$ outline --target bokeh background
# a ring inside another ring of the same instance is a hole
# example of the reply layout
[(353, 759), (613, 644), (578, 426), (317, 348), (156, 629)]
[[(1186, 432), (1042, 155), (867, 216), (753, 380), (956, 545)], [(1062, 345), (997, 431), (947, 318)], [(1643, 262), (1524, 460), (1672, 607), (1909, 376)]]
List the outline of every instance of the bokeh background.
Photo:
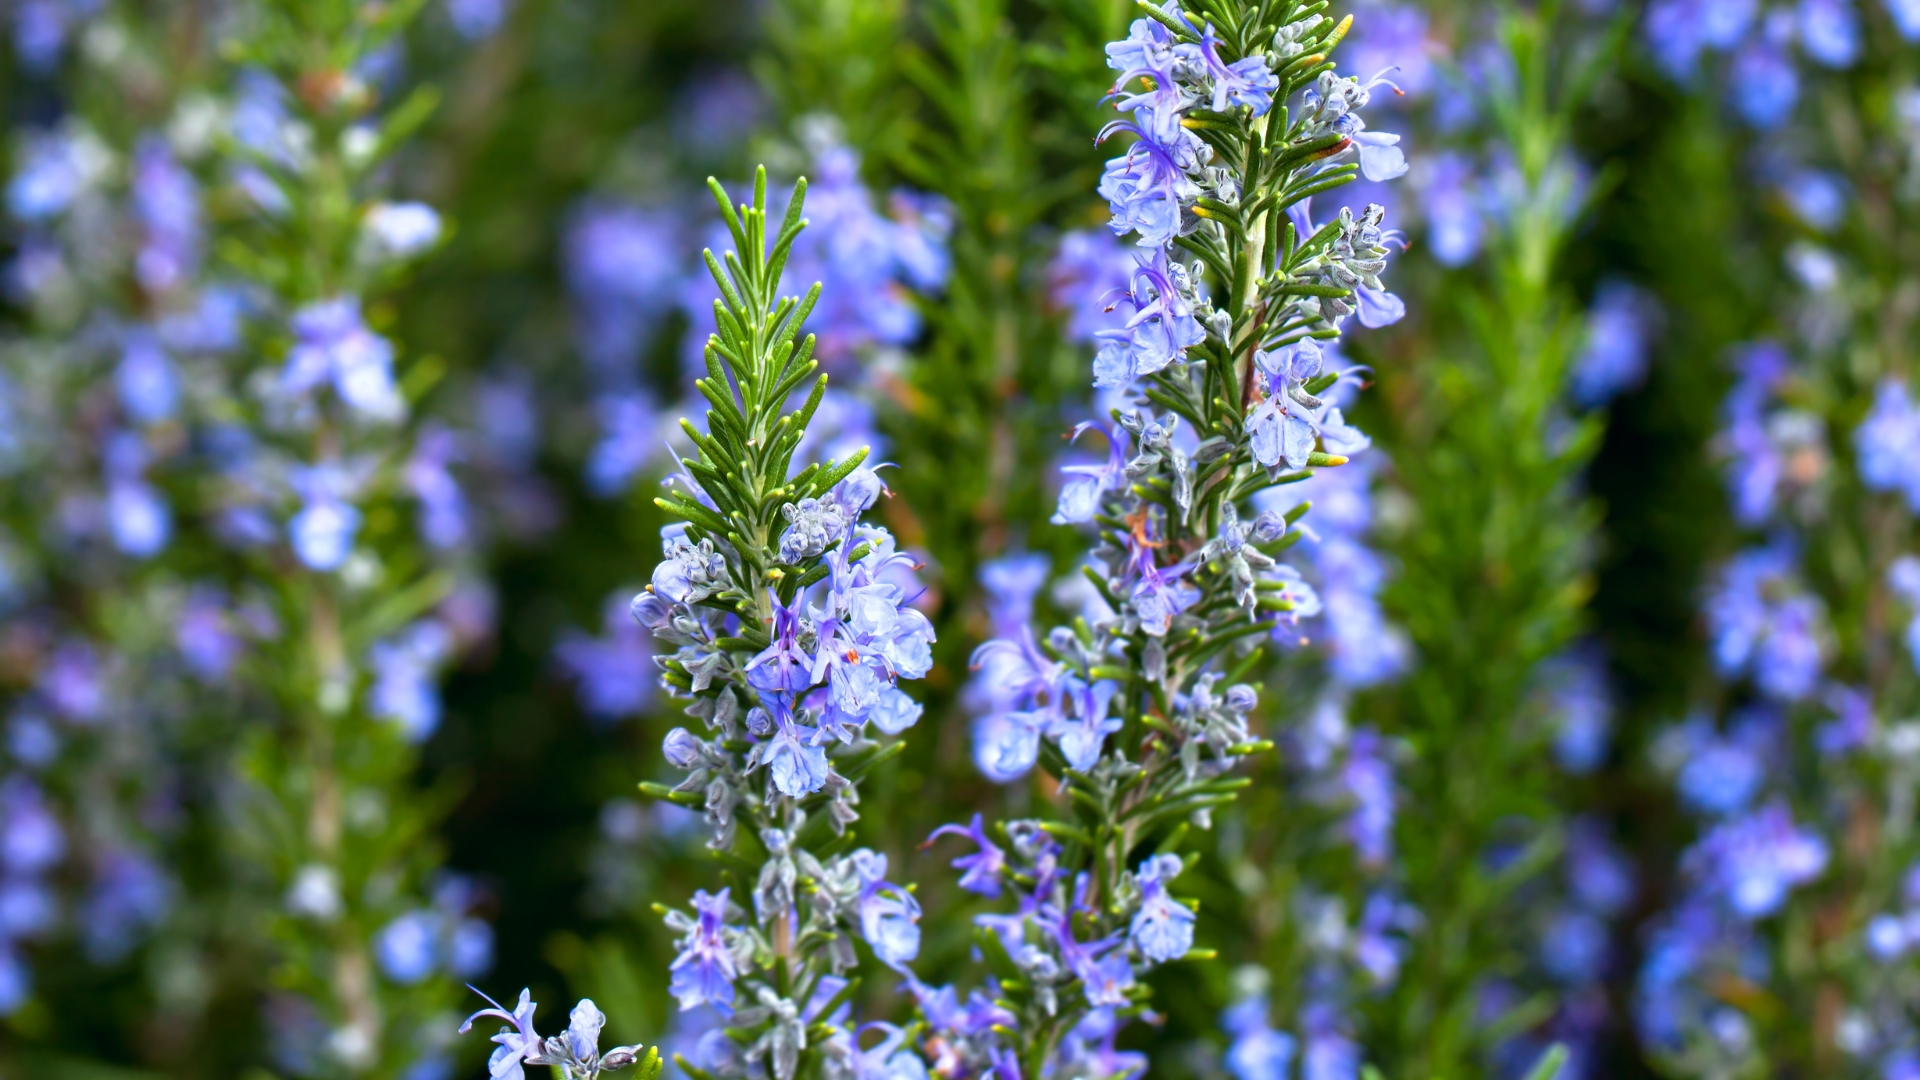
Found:
[[(209, 631), (180, 599), (217, 572), (218, 537), (188, 525), (199, 481), (184, 464), (161, 487), (181, 525), (155, 545), (127, 542), (107, 447), (127, 407), (130, 334), (153, 310), (105, 261), (128, 228), (155, 250), (166, 198), (141, 171), (142, 147), (167, 144), (187, 175), (194, 272), (210, 282), (261, 280), (224, 150), (194, 150), (247, 139), (250, 22), (239, 0), (10, 0), (13, 45), (0, 66), (9, 129), (5, 451), (7, 604), (0, 653), (8, 749), (0, 782), (1, 1070), (58, 1078), (478, 1075), (486, 1047), (452, 1040), (471, 983), (504, 1000), (525, 985), (550, 1010), (589, 995), (609, 1014), (609, 1037), (684, 1047), (692, 1030), (664, 992), (673, 941), (651, 905), (682, 903), (712, 872), (692, 815), (645, 800), (636, 783), (669, 779), (658, 745), (676, 718), (654, 683), (653, 647), (624, 611), (659, 556), (658, 494), (712, 314), (700, 247), (720, 244), (705, 178), (810, 177), (813, 235), (796, 271), (826, 284), (815, 328), (836, 390), (815, 430), (822, 454), (870, 442), (893, 469), (882, 519), (918, 557), (940, 643), (907, 751), (863, 790), (861, 836), (921, 890), (929, 978), (963, 966), (969, 901), (922, 839), (940, 823), (1045, 805), (1042, 781), (993, 782), (972, 763), (969, 652), (1028, 611), (1075, 613), (1081, 536), (1050, 521), (1069, 427), (1098, 408), (1088, 374), (1101, 294), (1127, 266), (1096, 192), (1110, 72), (1102, 50), (1137, 13), (1120, 0), (435, 0), (353, 62), (384, 111), (426, 86), (437, 99), (364, 189), (438, 215), (428, 248), (365, 288), (366, 323), (397, 345), (417, 424), (439, 424), (460, 532), (457, 583), (432, 609), (454, 636), (407, 689), (437, 703), (373, 790), (420, 819), (394, 850), (420, 900), (411, 938), (368, 925), (379, 980), (441, 988), (375, 1066), (290, 1048), (316, 1039), (275, 913), (298, 903), (247, 838), (250, 729), (270, 722), (257, 667), (212, 679), (180, 665)], [(1382, 202), (1406, 241), (1389, 274), (1407, 317), (1347, 348), (1373, 381), (1348, 410), (1376, 446), (1319, 499), (1305, 561), (1329, 611), (1272, 672), (1261, 729), (1281, 745), (1203, 843), (1200, 940), (1222, 956), (1157, 972), (1162, 1022), (1125, 1033), (1159, 1076), (1356, 1078), (1361, 1058), (1395, 1078), (1515, 1075), (1550, 1040), (1572, 1042), (1581, 1076), (1916, 1076), (1911, 961), (1862, 944), (1873, 916), (1901, 909), (1913, 775), (1889, 736), (1920, 702), (1902, 636), (1914, 610), (1886, 575), (1912, 539), (1920, 434), (1894, 445), (1889, 484), (1853, 459), (1878, 385), (1913, 375), (1920, 241), (1912, 227), (1920, 153), (1920, 14), (1875, 0), (1593, 0), (1555, 5), (1365, 0), (1343, 51), (1343, 71), (1394, 69), (1368, 124), (1402, 133), (1408, 174), (1339, 199)], [(1714, 875), (1695, 843), (1760, 790), (1779, 793), (1823, 839), (1822, 874), (1783, 874), (1798, 898), (1674, 946), (1677, 921)], [(1808, 566), (1755, 587), (1760, 660), (1728, 662), (1728, 559), (1777, 539)], [(1222, 1015), (1248, 999), (1308, 1045), (1358, 1047), (1272, 1069), (1232, 1055), (1250, 1028)], [(1814, 749), (1842, 685), (1872, 697), (1854, 756)], [(1753, 353), (1770, 340), (1795, 373), (1768, 384)], [(1797, 624), (1770, 608), (1784, 593), (1819, 597)], [(879, 979), (862, 1007), (881, 1018), (901, 1008)], [(1803, 686), (1765, 679), (1813, 656)], [(387, 513), (426, 513), (429, 482)], [(13, 457), (35, 438), (67, 449)]]

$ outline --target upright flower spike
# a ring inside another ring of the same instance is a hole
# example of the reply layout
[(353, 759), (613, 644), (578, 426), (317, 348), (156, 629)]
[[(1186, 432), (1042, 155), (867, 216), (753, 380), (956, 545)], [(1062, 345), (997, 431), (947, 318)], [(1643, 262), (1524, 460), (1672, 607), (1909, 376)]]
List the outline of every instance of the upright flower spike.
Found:
[(1260, 694), (1244, 677), (1259, 670), (1266, 637), (1298, 641), (1322, 606), (1315, 589), (1280, 558), (1303, 511), (1262, 513), (1258, 495), (1344, 463), (1368, 444), (1324, 395), (1340, 378), (1321, 348), (1351, 325), (1385, 326), (1404, 309), (1381, 281), (1389, 252), (1381, 207), (1342, 211), (1324, 227), (1313, 224), (1307, 200), (1365, 174), (1385, 178), (1405, 169), (1391, 135), (1367, 139), (1359, 115), (1374, 84), (1335, 76), (1327, 56), (1347, 28), (1312, 5), (1225, 3), (1144, 5), (1125, 40), (1107, 46), (1108, 65), (1120, 75), (1108, 100), (1124, 115), (1101, 130), (1101, 141), (1127, 141), (1100, 181), (1115, 236), (1132, 238), (1136, 251), (1125, 281), (1102, 299), (1120, 322), (1094, 332), (1093, 384), (1124, 402), (1111, 415), (1104, 465), (1068, 465), (1055, 523), (1091, 525), (1098, 537), (1087, 573), (1105, 611), (1049, 632), (1012, 625), (975, 651), (976, 757), (991, 779), (1008, 783), (1038, 766), (1060, 784), (1067, 817), (937, 829), (932, 840), (965, 837), (976, 849), (954, 861), (967, 891), (1001, 899), (1002, 911), (982, 917), (974, 938), (987, 968), (985, 988), (1007, 1015), (983, 1029), (968, 1012), (945, 1007), (958, 992), (916, 990), (928, 1031), (924, 1045), (945, 1075), (1073, 1076), (1147, 1003), (1146, 970), (1191, 955), (1207, 924), (1175, 893), (1181, 840), (1246, 783), (1229, 775), (1241, 758), (1269, 747), (1248, 730)]
[[(721, 296), (705, 353), (708, 376), (695, 384), (710, 404), (705, 430), (681, 422), (696, 449), (657, 505), (684, 522), (668, 529), (651, 585), (631, 605), (635, 618), (661, 641), (662, 683), (703, 726), (704, 736), (678, 727), (666, 737), (665, 756), (688, 775), (677, 787), (642, 784), (651, 795), (705, 810), (713, 847), (733, 857), (731, 888), (694, 894), (692, 915), (661, 909), (682, 937), (670, 987), (682, 1010), (706, 1004), (731, 1013), (731, 1026), (703, 1042), (699, 1062), (682, 1062), (695, 1076), (731, 1078), (766, 1069), (778, 1080), (879, 1060), (889, 1073), (918, 1062), (910, 1048), (861, 1051), (845, 1007), (861, 941), (879, 963), (904, 972), (918, 954), (920, 909), (910, 890), (887, 880), (886, 857), (851, 845), (861, 776), (899, 747), (880, 744), (916, 724), (921, 708), (898, 685), (930, 670), (933, 627), (911, 604), (912, 563), (884, 529), (861, 521), (886, 490), (861, 448), (843, 460), (797, 466), (793, 459), (826, 392), (827, 376), (816, 375), (815, 338), (798, 333), (821, 296), (818, 283), (799, 298), (779, 296), (781, 277), (802, 228), (806, 181), (799, 181), (776, 228), (768, 221), (766, 175), (759, 171), (751, 203), (735, 207), (717, 182), (710, 182), (735, 250), (703, 256)], [(796, 390), (811, 385), (800, 409), (786, 411)], [(751, 893), (748, 912), (732, 906), (728, 896)]]

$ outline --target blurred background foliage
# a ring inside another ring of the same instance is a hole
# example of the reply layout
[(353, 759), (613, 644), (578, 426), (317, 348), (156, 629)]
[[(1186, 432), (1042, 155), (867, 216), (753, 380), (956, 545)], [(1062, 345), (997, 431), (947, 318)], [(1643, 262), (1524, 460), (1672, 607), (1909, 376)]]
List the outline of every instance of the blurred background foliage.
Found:
[[(1050, 269), (1062, 234), (1100, 226), (1098, 130), (1111, 77), (1101, 50), (1136, 13), (1122, 0), (514, 0), (488, 34), (463, 37), (446, 7), (430, 4), (405, 40), (406, 79), (440, 88), (440, 105), (392, 168), (392, 194), (438, 207), (450, 236), (376, 312), (389, 334), (454, 371), (449, 387), (502, 378), (530, 393), (539, 419), (536, 478), (487, 555), (496, 629), (445, 680), (445, 719), (425, 747), (416, 787), (454, 793), (440, 833), (448, 863), (481, 884), (496, 943), (489, 992), (528, 986), (540, 1002), (592, 996), (608, 1014), (611, 1040), (673, 1040), (663, 972), (673, 949), (650, 904), (684, 902), (709, 865), (696, 837), (638, 797), (635, 780), (664, 778), (658, 745), (669, 715), (593, 716), (555, 648), (607, 630), (608, 599), (638, 588), (657, 556), (656, 460), (605, 491), (588, 482), (598, 387), (582, 352), (568, 237), (593, 206), (634, 206), (677, 222), (688, 250), (707, 229), (700, 183), (709, 173), (735, 184), (760, 160), (786, 176), (809, 169), (808, 128), (829, 117), (871, 191), (909, 189), (945, 199), (951, 267), (943, 286), (915, 295), (921, 330), (879, 366), (871, 399), (895, 493), (882, 518), (923, 560), (939, 642), (916, 737), (862, 794), (862, 841), (888, 853), (929, 912), (956, 913), (969, 902), (920, 842), (937, 824), (1048, 798), (1038, 782), (995, 788), (973, 770), (963, 696), (970, 650), (993, 631), (975, 576), (987, 561), (1021, 550), (1071, 557), (1074, 534), (1051, 523), (1061, 433), (1090, 407), (1085, 343), (1072, 340)], [(1401, 682), (1354, 690), (1350, 715), (1398, 741), (1400, 890), (1421, 913), (1393, 991), (1360, 995), (1355, 1038), (1390, 1077), (1505, 1075), (1476, 995), (1486, 973), (1525, 967), (1533, 904), (1577, 813), (1605, 822), (1641, 877), (1613, 926), (1591, 1076), (1653, 1075), (1628, 1023), (1643, 922), (1676, 896), (1675, 863), (1693, 828), (1648, 760), (1656, 734), (1709, 692), (1713, 677), (1697, 611), (1708, 573), (1738, 542), (1711, 447), (1732, 375), (1727, 350), (1775, 325), (1791, 226), (1751, 177), (1752, 136), (1727, 119), (1713, 89), (1677, 85), (1644, 53), (1634, 9), (1517, 11), (1456, 0), (1416, 3), (1437, 67), (1459, 68), (1488, 40), (1506, 40), (1519, 73), (1465, 129), (1441, 116), (1469, 88), (1438, 77), (1405, 104), (1409, 159), (1443, 143), (1507, 155), (1538, 197), (1488, 234), (1478, 261), (1445, 263), (1419, 231), (1392, 276), (1410, 316), (1351, 355), (1378, 374), (1357, 415), (1385, 455), (1378, 530), (1395, 575), (1384, 604), (1419, 658)], [(1296, 894), (1304, 881), (1337, 882), (1357, 909), (1369, 872), (1325, 837), (1339, 815), (1301, 796), (1294, 768), (1276, 756), (1216, 832), (1200, 877), (1201, 940), (1224, 960), (1160, 970), (1163, 1023), (1126, 1032), (1160, 1076), (1220, 1076), (1221, 1011), (1248, 991), (1235, 966), (1263, 963), (1282, 1014), (1314, 1002)], [(55, 946), (35, 954), (36, 1001), (0, 1025), (0, 1070), (60, 1078), (253, 1075), (265, 1061), (243, 948), (188, 1044), (173, 1050), (150, 985), (165, 965), (143, 953), (104, 969)], [(1595, 408), (1568, 410), (1563, 394), (1594, 297), (1615, 278), (1636, 283), (1661, 309), (1644, 381)], [(1597, 649), (1613, 687), (1612, 742), (1581, 776), (1559, 771), (1533, 696), (1539, 666), (1582, 640)], [(154, 122), (125, 84), (83, 70), (63, 80), (0, 71), (15, 129), (71, 113), (138, 127)], [(633, 378), (658, 401), (678, 401), (687, 312), (662, 304), (632, 354)], [(1311, 663), (1279, 669), (1270, 732), (1300, 721), (1324, 686)], [(969, 938), (951, 917), (930, 920), (920, 970), (935, 983), (963, 960)], [(206, 11), (158, 0), (111, 9), (163, 40)], [(637, 250), (621, 268), (686, 277), (687, 252)], [(1581, 162), (1582, 194), (1570, 210), (1550, 188), (1563, 154)], [(219, 875), (210, 832), (182, 842), (187, 874)], [(1390, 6), (1362, 5), (1358, 45)], [(891, 988), (871, 985), (868, 1007), (883, 1015)], [(462, 1048), (461, 1073), (478, 1069), (479, 1046)]]

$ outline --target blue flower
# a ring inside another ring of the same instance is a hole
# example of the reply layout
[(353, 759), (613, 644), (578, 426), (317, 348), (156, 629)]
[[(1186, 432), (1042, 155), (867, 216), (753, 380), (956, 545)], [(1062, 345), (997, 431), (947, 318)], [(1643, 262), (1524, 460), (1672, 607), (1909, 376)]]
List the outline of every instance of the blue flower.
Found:
[(1797, 101), (1799, 88), (1798, 74), (1784, 51), (1764, 41), (1756, 40), (1743, 47), (1735, 56), (1729, 73), (1730, 89), (1736, 110), (1752, 126), (1763, 129), (1775, 128), (1787, 119)]
[(1061, 473), (1068, 477), (1061, 491), (1056, 512), (1051, 519), (1054, 524), (1070, 524), (1091, 521), (1097, 511), (1100, 496), (1107, 491), (1120, 489), (1126, 482), (1125, 466), (1129, 458), (1125, 438), (1120, 431), (1092, 421), (1085, 421), (1075, 427), (1068, 438), (1070, 442), (1090, 428), (1099, 428), (1108, 438), (1108, 459), (1103, 465), (1068, 465), (1061, 468)]
[(1122, 718), (1108, 716), (1111, 701), (1119, 688), (1112, 681), (1101, 680), (1088, 685), (1072, 678), (1067, 684), (1068, 690), (1046, 729), (1046, 734), (1056, 740), (1070, 767), (1085, 772), (1097, 764), (1103, 750), (1105, 737), (1123, 728)]
[(1601, 407), (1621, 392), (1637, 387), (1645, 379), (1649, 339), (1656, 311), (1650, 296), (1626, 282), (1607, 281), (1597, 291), (1588, 312), (1585, 339), (1570, 376), (1569, 394), (1577, 404), (1588, 409)]
[(1115, 120), (1100, 132), (1100, 142), (1124, 132), (1137, 137), (1124, 156), (1108, 161), (1098, 192), (1109, 201), (1112, 218), (1110, 227), (1116, 235), (1138, 233), (1140, 247), (1164, 248), (1182, 229), (1182, 212), (1201, 192), (1189, 174), (1210, 159), (1211, 149), (1192, 132), (1181, 126), (1179, 113), (1171, 110), (1154, 111), (1143, 107), (1134, 111), (1134, 120)]
[(1905, 642), (1916, 669), (1920, 671), (1920, 560), (1911, 555), (1898, 558), (1889, 567), (1887, 574), (1888, 584), (1896, 594), (1904, 599), (1912, 614), (1911, 619), (1905, 633)]
[[(1170, 32), (1156, 20), (1141, 18), (1131, 22), (1128, 39), (1106, 44), (1107, 67), (1121, 72), (1112, 89), (1115, 106), (1120, 111), (1148, 110), (1169, 111), (1177, 110), (1188, 104), (1188, 96), (1181, 86), (1176, 69), (1180, 56)], [(1146, 79), (1145, 89), (1140, 93), (1124, 94), (1123, 89), (1136, 79)]]
[(1421, 207), (1427, 222), (1427, 243), (1436, 261), (1449, 268), (1464, 265), (1478, 253), (1482, 240), (1484, 217), (1476, 192), (1478, 188), (1472, 164), (1456, 151), (1444, 150), (1433, 155), (1426, 163), (1425, 180), (1420, 190)]
[(1049, 299), (1054, 308), (1067, 314), (1066, 340), (1082, 344), (1093, 344), (1099, 331), (1120, 328), (1127, 319), (1115, 315), (1107, 298), (1127, 291), (1138, 262), (1109, 230), (1073, 230), (1062, 235), (1047, 271)]
[(1813, 60), (1829, 68), (1842, 69), (1852, 66), (1859, 56), (1861, 41), (1858, 17), (1849, 0), (1800, 0), (1796, 13), (1801, 47)]
[(982, 814), (976, 813), (967, 827), (950, 824), (939, 827), (930, 835), (923, 848), (945, 835), (961, 836), (974, 842), (978, 849), (975, 853), (957, 858), (949, 864), (963, 873), (958, 885), (963, 889), (984, 896), (996, 898), (1002, 893), (1001, 875), (1006, 871), (1006, 853), (984, 835)]
[(727, 1014), (735, 999), (734, 981), (739, 978), (738, 931), (726, 923), (732, 909), (727, 888), (714, 894), (696, 890), (692, 900), (695, 916), (691, 919), (675, 911), (669, 917), (669, 924), (684, 934), (678, 943), (679, 950), (670, 967), (671, 977), (669, 990), (683, 1011), (710, 1004)]
[(510, 1012), (482, 993), (491, 1008), (478, 1011), (467, 1018), (458, 1031), (462, 1034), (468, 1033), (475, 1021), (483, 1017), (495, 1017), (510, 1025), (491, 1038), (497, 1045), (489, 1060), (490, 1076), (495, 1080), (524, 1080), (523, 1063), (540, 1056), (543, 1042), (533, 1027), (533, 1018), (537, 1005), (531, 1001), (529, 991), (524, 988), (515, 1008)]
[(81, 129), (75, 131), (29, 133), (16, 159), (16, 171), (7, 188), (8, 207), (15, 217), (26, 222), (44, 221), (65, 212), (81, 195), (99, 181), (110, 165), (109, 153), (91, 133)]
[(1771, 546), (1738, 554), (1723, 570), (1705, 608), (1717, 667), (1723, 676), (1734, 677), (1749, 670), (1761, 691), (1775, 700), (1792, 701), (1806, 697), (1816, 688), (1824, 665), (1825, 609), (1818, 597), (1806, 591), (1795, 575), (1796, 554), (1782, 541)]
[(438, 941), (441, 921), (432, 911), (417, 909), (401, 914), (377, 933), (374, 940), (374, 954), (383, 971), (394, 981), (403, 985), (417, 984), (427, 978), (438, 964)]
[(1899, 34), (1908, 42), (1920, 41), (1920, 0), (1889, 0), (1886, 6)]
[(1165, 249), (1159, 249), (1149, 258), (1136, 258), (1136, 265), (1122, 300), (1135, 310), (1122, 329), (1098, 331), (1094, 336), (1103, 343), (1094, 361), (1095, 387), (1103, 389), (1126, 388), (1137, 378), (1157, 373), (1175, 361), (1185, 359), (1187, 349), (1203, 341), (1206, 333), (1193, 314), (1189, 296), (1193, 291), (1187, 269), (1169, 261)]
[(445, 549), (458, 545), (468, 534), (468, 511), (465, 496), (449, 466), (465, 456), (454, 432), (436, 423), (428, 423), (417, 435), (413, 453), (402, 470), (402, 480), (420, 505), (419, 533), (430, 547)]
[(876, 957), (895, 970), (904, 972), (906, 963), (917, 957), (920, 942), (919, 905), (909, 892), (884, 880), (887, 869), (887, 856), (863, 849), (853, 854), (860, 885), (860, 893), (855, 903), (862, 936), (873, 949)]
[(762, 700), (770, 711), (771, 730), (769, 739), (755, 747), (752, 762), (768, 766), (775, 789), (781, 794), (795, 798), (817, 791), (825, 784), (830, 771), (825, 752), (818, 743), (819, 734), (816, 729), (798, 726), (784, 695), (769, 695)]
[(122, 408), (130, 420), (140, 424), (151, 424), (170, 418), (176, 412), (179, 396), (179, 380), (173, 365), (156, 336), (149, 331), (135, 329), (123, 337), (121, 361), (115, 372), (115, 386)]
[(684, 280), (682, 242), (674, 213), (621, 204), (591, 201), (576, 209), (567, 225), (562, 248), (563, 269), (574, 304), (574, 338), (589, 367), (604, 379), (613, 380), (637, 357)]
[(1211, 84), (1210, 108), (1218, 113), (1234, 106), (1250, 107), (1254, 116), (1264, 115), (1271, 106), (1273, 95), (1279, 84), (1278, 77), (1268, 67), (1264, 56), (1256, 54), (1230, 64), (1223, 61), (1218, 54), (1219, 40), (1209, 22), (1203, 31), (1198, 46), (1181, 46), (1177, 51), (1200, 57)]
[(1167, 891), (1167, 885), (1183, 868), (1179, 856), (1162, 854), (1150, 858), (1135, 871), (1135, 880), (1141, 892), (1140, 906), (1129, 923), (1129, 938), (1134, 948), (1151, 962), (1168, 962), (1185, 956), (1193, 947), (1195, 914), (1189, 908), (1172, 898)]
[(309, 305), (294, 314), (292, 324), (295, 340), (280, 380), (280, 391), (292, 397), (304, 396), (322, 384), (331, 383), (340, 399), (369, 420), (394, 421), (404, 414), (405, 406), (392, 379), (393, 348), (389, 341), (368, 329), (362, 320), (358, 298), (340, 297)]
[(639, 715), (651, 700), (656, 682), (650, 661), (654, 654), (648, 630), (629, 617), (627, 600), (618, 591), (605, 602), (603, 622), (605, 637), (595, 638), (573, 631), (566, 632), (553, 650), (558, 663), (577, 681), (577, 692), (582, 707), (590, 717), (604, 721)]
[(1737, 915), (1750, 920), (1773, 913), (1783, 904), (1789, 890), (1815, 879), (1825, 870), (1829, 854), (1825, 842), (1814, 832), (1797, 827), (1785, 803), (1773, 802), (1747, 816), (1719, 824), (1684, 855), (1683, 868), (1712, 895), (1722, 896)]
[(1890, 378), (1881, 380), (1876, 389), (1873, 407), (1853, 436), (1862, 482), (1871, 490), (1899, 492), (1914, 512), (1920, 515), (1920, 408), (1916, 408), (1904, 382)]
[(149, 135), (141, 140), (135, 151), (129, 193), (134, 213), (143, 230), (142, 244), (135, 258), (135, 277), (150, 293), (164, 293), (185, 283), (197, 270), (202, 239), (199, 190), (191, 174), (178, 163), (164, 140)]
[(1543, 933), (1540, 947), (1542, 963), (1549, 973), (1565, 984), (1574, 985), (1593, 982), (1599, 978), (1608, 955), (1609, 935), (1605, 922), (1590, 913), (1574, 910), (1562, 910), (1551, 916)]
[(393, 638), (375, 643), (369, 651), (368, 662), (375, 676), (367, 705), (372, 716), (395, 723), (410, 742), (421, 742), (436, 730), (441, 714), (441, 701), (436, 679), (439, 666), (451, 655), (453, 640), (446, 626), (437, 620), (429, 619), (417, 622)]
[(1222, 1024), (1232, 1037), (1225, 1059), (1225, 1065), (1236, 1080), (1288, 1080), (1296, 1045), (1292, 1036), (1273, 1029), (1268, 1019), (1268, 1000), (1263, 996), (1254, 996), (1244, 1000), (1228, 1009), (1223, 1016)]

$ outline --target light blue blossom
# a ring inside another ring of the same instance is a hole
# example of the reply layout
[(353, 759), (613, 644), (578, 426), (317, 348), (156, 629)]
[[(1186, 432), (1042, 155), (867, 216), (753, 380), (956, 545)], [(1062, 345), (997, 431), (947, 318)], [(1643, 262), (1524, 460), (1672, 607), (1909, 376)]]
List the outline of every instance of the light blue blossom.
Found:
[(1601, 407), (1620, 393), (1638, 387), (1646, 377), (1649, 343), (1657, 310), (1651, 297), (1634, 286), (1618, 281), (1607, 281), (1597, 291), (1587, 313), (1584, 343), (1574, 362), (1568, 393), (1576, 403), (1588, 409)]
[(885, 880), (887, 860), (885, 855), (863, 849), (853, 854), (861, 891), (855, 903), (862, 936), (874, 950), (875, 956), (890, 967), (904, 972), (906, 963), (917, 957), (920, 944), (919, 905), (910, 892)]
[(179, 381), (172, 362), (153, 333), (137, 329), (128, 331), (123, 337), (121, 360), (115, 372), (115, 385), (122, 408), (130, 420), (142, 424), (157, 423), (174, 415), (179, 399)]
[(331, 384), (342, 401), (366, 419), (392, 422), (404, 416), (405, 406), (392, 379), (393, 348), (389, 341), (368, 329), (362, 320), (358, 298), (340, 297), (309, 305), (294, 314), (292, 323), (295, 339), (280, 380), (281, 392), (293, 398), (303, 397), (322, 385)]
[(1223, 1016), (1222, 1025), (1232, 1037), (1225, 1059), (1225, 1065), (1236, 1080), (1288, 1080), (1297, 1044), (1293, 1037), (1272, 1027), (1268, 1019), (1268, 1000), (1263, 996), (1252, 996), (1229, 1008)]
[(1140, 891), (1140, 905), (1129, 924), (1129, 941), (1149, 962), (1162, 963), (1178, 959), (1186, 955), (1193, 947), (1195, 913), (1167, 893), (1167, 884), (1183, 869), (1181, 859), (1175, 855), (1161, 854), (1148, 859), (1135, 872), (1135, 882)]
[(357, 494), (364, 481), (363, 469), (323, 460), (318, 464), (294, 469), (289, 480), (303, 500), (303, 506), (288, 523), (288, 533), (296, 556), (310, 569), (323, 572), (338, 569), (350, 554), (362, 520), (361, 512), (346, 500)]
[(417, 202), (378, 203), (369, 208), (362, 222), (363, 242), (368, 255), (375, 260), (403, 260), (417, 255), (437, 244), (442, 232), (442, 224), (438, 213), (430, 206)]
[(1173, 362), (1185, 359), (1187, 349), (1204, 341), (1206, 333), (1194, 315), (1194, 291), (1188, 268), (1169, 261), (1164, 248), (1147, 258), (1138, 258), (1125, 293), (1115, 303), (1127, 303), (1134, 311), (1121, 329), (1096, 331), (1095, 338), (1102, 343), (1094, 363), (1094, 387), (1104, 389), (1125, 388), (1136, 379), (1159, 372)]
[(1746, 920), (1768, 915), (1779, 909), (1791, 889), (1816, 879), (1827, 868), (1828, 846), (1816, 833), (1796, 825), (1786, 804), (1775, 801), (1747, 815), (1716, 826), (1683, 856), (1683, 868), (1708, 894), (1722, 897), (1735, 913)]
[(148, 292), (163, 294), (186, 283), (197, 272), (202, 243), (202, 221), (198, 186), (191, 174), (181, 166), (165, 142), (154, 136), (146, 136), (135, 149), (129, 193), (134, 215), (142, 227), (142, 242), (135, 259), (135, 277)]
[(698, 889), (691, 900), (695, 915), (691, 918), (676, 912), (669, 915), (669, 925), (683, 935), (678, 943), (679, 951), (671, 966), (670, 992), (683, 1012), (704, 1005), (711, 1005), (728, 1014), (735, 999), (734, 981), (739, 978), (743, 940), (739, 931), (728, 925), (727, 920), (736, 914), (729, 897), (730, 889), (723, 889), (713, 895)]
[(1201, 190), (1189, 174), (1204, 165), (1211, 157), (1211, 148), (1181, 124), (1178, 112), (1137, 108), (1133, 119), (1112, 121), (1100, 134), (1100, 142), (1126, 132), (1136, 137), (1125, 155), (1108, 161), (1098, 192), (1109, 201), (1112, 220), (1109, 227), (1118, 235), (1138, 233), (1140, 247), (1163, 248), (1181, 231), (1183, 210), (1199, 197)]
[(1705, 606), (1717, 669), (1729, 679), (1750, 671), (1760, 691), (1777, 700), (1792, 701), (1807, 697), (1816, 687), (1824, 665), (1827, 631), (1824, 605), (1797, 580), (1795, 551), (1779, 540), (1770, 546), (1740, 553), (1722, 570)]
[(1861, 481), (1871, 490), (1896, 492), (1902, 495), (1914, 513), (1920, 514), (1920, 407), (1916, 407), (1904, 382), (1887, 377), (1876, 388), (1873, 407), (1854, 435)]
[(367, 656), (374, 680), (369, 695), (368, 710), (374, 717), (394, 722), (409, 741), (421, 742), (437, 728), (441, 714), (441, 701), (436, 679), (440, 666), (452, 656), (453, 637), (442, 622), (429, 618), (415, 623), (393, 638), (374, 643)]

